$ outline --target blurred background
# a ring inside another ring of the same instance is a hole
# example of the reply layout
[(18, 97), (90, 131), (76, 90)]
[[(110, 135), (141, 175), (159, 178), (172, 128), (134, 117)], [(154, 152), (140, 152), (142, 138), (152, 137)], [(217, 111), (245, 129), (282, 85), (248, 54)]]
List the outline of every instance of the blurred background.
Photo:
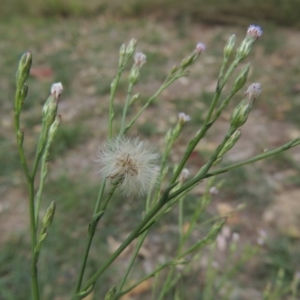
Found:
[[(106, 138), (110, 83), (116, 73), (119, 47), (132, 38), (138, 39), (138, 50), (147, 54), (147, 64), (143, 67), (140, 82), (134, 89), (143, 96), (133, 109), (137, 110), (160, 86), (171, 67), (191, 52), (199, 40), (207, 45), (207, 49), (190, 70), (190, 75), (166, 90), (138, 121), (130, 134), (140, 135), (151, 142), (158, 150), (162, 149), (164, 133), (177, 121), (178, 112), (185, 112), (192, 117), (172, 152), (171, 163), (176, 164), (184, 152), (187, 142), (200, 127), (213, 95), (222, 58), (224, 45), (231, 34), (236, 33), (238, 43), (244, 38), (248, 25), (255, 24), (260, 25), (265, 33), (256, 43), (249, 58), (251, 68), (248, 83), (261, 82), (263, 92), (242, 131), (242, 137), (234, 149), (224, 157), (224, 165), (240, 161), (260, 153), (267, 148), (274, 148), (300, 135), (299, 113), (300, 109), (300, 0), (272, 0), (260, 1), (188, 0), (184, 1), (164, 0), (141, 1), (137, 0), (94, 1), (66, 0), (2, 0), (0, 4), (0, 109), (0, 299), (28, 299), (30, 294), (30, 244), (28, 226), (27, 191), (16, 148), (12, 119), (16, 67), (21, 54), (29, 49), (33, 54), (33, 65), (29, 82), (29, 93), (22, 116), (22, 127), (25, 133), (25, 144), (28, 159), (33, 161), (36, 142), (41, 126), (41, 110), (53, 82), (62, 82), (64, 89), (59, 108), (63, 121), (49, 160), (49, 175), (43, 200), (42, 213), (53, 199), (57, 204), (57, 212), (39, 262), (43, 299), (67, 300), (74, 285), (85, 240), (88, 223), (92, 214), (100, 180), (95, 161), (99, 147)], [(274, 282), (280, 268), (285, 271), (284, 284), (288, 284), (300, 269), (300, 158), (299, 147), (273, 158), (231, 172), (217, 179), (225, 181), (200, 222), (215, 215), (223, 215), (244, 205), (244, 209), (233, 213), (226, 224), (232, 232), (239, 232), (241, 245), (256, 245), (263, 234), (264, 240), (259, 253), (246, 264), (239, 266), (237, 275), (229, 281), (235, 292), (235, 300), (262, 299), (262, 292), (267, 284)], [(101, 220), (91, 252), (88, 274), (96, 270), (99, 265), (119, 244), (139, 220), (144, 207), (144, 201), (116, 197), (109, 207), (106, 217)], [(176, 208), (150, 234), (132, 276), (132, 280), (152, 270), (156, 263), (170, 257), (177, 241)], [(187, 165), (193, 175), (201, 167), (223, 137), (233, 108), (243, 96), (244, 89), (233, 99), (232, 104), (195, 150)], [(200, 299), (205, 275), (205, 252), (199, 262), (182, 281), (184, 295), (190, 299)], [(101, 299), (107, 288), (119, 280), (119, 275), (125, 269), (131, 252), (130, 248), (103, 278), (103, 284), (96, 288), (92, 299)], [(185, 219), (187, 223), (193, 212), (193, 203), (204, 192), (204, 186), (200, 185), (187, 198), (185, 204)], [(127, 77), (123, 76), (116, 97), (116, 120), (121, 115), (127, 87)], [(122, 299), (148, 299), (151, 283)], [(227, 264), (227, 252), (217, 251), (215, 258), (220, 275)], [(201, 228), (194, 238), (199, 239), (203, 233)]]

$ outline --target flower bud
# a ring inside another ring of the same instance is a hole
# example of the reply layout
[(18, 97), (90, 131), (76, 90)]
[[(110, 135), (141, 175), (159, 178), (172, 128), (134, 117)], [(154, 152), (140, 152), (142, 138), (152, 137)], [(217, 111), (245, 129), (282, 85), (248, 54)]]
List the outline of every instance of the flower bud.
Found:
[(137, 43), (137, 40), (135, 39), (131, 39), (127, 47), (126, 52), (127, 56), (130, 57), (132, 56), (135, 51)]
[(255, 83), (251, 84), (247, 90), (245, 95), (248, 97), (249, 102), (253, 103), (258, 96), (260, 95), (261, 91), (261, 87), (259, 83)]
[(104, 300), (110, 300), (114, 299), (114, 297), (116, 293), (116, 289), (115, 285), (113, 285), (106, 294)]
[(185, 123), (190, 121), (191, 119), (191, 117), (190, 116), (185, 114), (186, 113), (180, 112), (178, 115), (180, 125), (184, 125)]
[(205, 51), (206, 47), (205, 44), (204, 44), (200, 42), (198, 43), (197, 44), (195, 49), (195, 53), (200, 54)]
[(128, 105), (132, 105), (139, 100), (141, 95), (138, 93), (134, 95), (133, 96), (130, 100), (130, 104)]
[(135, 65), (133, 65), (133, 67), (131, 69), (129, 77), (129, 82), (133, 85), (134, 85), (138, 82), (140, 75), (140, 69)]
[(56, 117), (54, 121), (51, 125), (49, 129), (48, 135), (48, 139), (50, 142), (51, 143), (56, 135), (58, 131), (61, 121), (61, 116), (59, 115), (57, 116)]
[(146, 62), (146, 55), (144, 53), (140, 52), (136, 52), (134, 56), (134, 63), (137, 67), (141, 68)]
[(44, 217), (42, 221), (43, 227), (45, 228), (49, 227), (53, 220), (53, 219), (55, 212), (55, 207), (56, 209), (55, 203), (56, 202), (52, 201), (46, 212)]
[(52, 84), (51, 89), (51, 94), (53, 94), (54, 95), (56, 100), (58, 100), (59, 96), (61, 95), (63, 90), (63, 86), (62, 86), (61, 82), (56, 83)]
[(123, 65), (126, 52), (125, 45), (126, 44), (122, 44), (119, 51), (119, 67)]
[(234, 93), (241, 89), (245, 84), (246, 83), (250, 68), (250, 63), (248, 63), (242, 70), (236, 79), (233, 86), (232, 92)]
[(44, 105), (42, 110), (43, 120), (43, 121), (47, 123), (48, 126), (50, 126), (53, 122), (55, 118), (57, 112), (58, 102), (59, 97), (61, 94), (63, 90), (62, 84), (60, 83), (56, 83), (52, 85), (51, 89), (51, 93)]
[(29, 52), (24, 53), (21, 58), (19, 62), (16, 78), (17, 87), (20, 88), (24, 85), (27, 80), (29, 76), (30, 69), (32, 64), (32, 56), (31, 52), (27, 51)]
[(262, 34), (262, 30), (259, 26), (251, 25), (250, 25), (247, 31), (247, 32), (246, 36), (237, 50), (237, 58), (240, 60), (244, 59), (249, 54), (253, 44)]
[(234, 52), (234, 48), (236, 39), (236, 36), (233, 34), (229, 39), (227, 43), (224, 48), (224, 57), (225, 59), (229, 59), (233, 52)]
[(249, 114), (252, 108), (252, 104), (251, 106), (245, 97), (235, 108), (231, 116), (230, 123), (232, 129), (236, 129), (242, 126), (247, 120)]

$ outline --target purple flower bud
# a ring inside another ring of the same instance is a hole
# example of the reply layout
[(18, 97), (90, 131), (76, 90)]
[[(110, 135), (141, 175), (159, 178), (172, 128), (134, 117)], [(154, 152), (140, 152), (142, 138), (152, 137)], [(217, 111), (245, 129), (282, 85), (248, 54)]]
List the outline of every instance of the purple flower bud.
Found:
[(248, 97), (249, 101), (251, 101), (251, 102), (257, 98), (261, 93), (261, 87), (259, 83), (254, 83), (252, 84), (248, 87), (248, 88), (246, 92), (246, 94)]
[(137, 67), (141, 68), (146, 62), (146, 55), (141, 52), (136, 52), (134, 56), (134, 62)]
[(205, 44), (204, 44), (200, 42), (196, 45), (195, 52), (198, 54), (200, 54), (205, 51), (206, 47)]
[(249, 35), (255, 38), (255, 39), (259, 39), (257, 38), (261, 37), (262, 33), (263, 33), (262, 29), (258, 26), (254, 25), (250, 25), (248, 28), (247, 33), (247, 35)]

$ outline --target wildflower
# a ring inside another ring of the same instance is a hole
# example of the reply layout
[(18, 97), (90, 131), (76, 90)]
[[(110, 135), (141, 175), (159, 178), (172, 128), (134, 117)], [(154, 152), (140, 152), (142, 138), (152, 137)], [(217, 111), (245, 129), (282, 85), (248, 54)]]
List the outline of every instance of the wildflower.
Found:
[(137, 67), (141, 68), (146, 62), (146, 55), (141, 52), (136, 52), (134, 56), (134, 62)]
[(250, 25), (248, 28), (247, 33), (247, 35), (254, 37), (256, 39), (260, 38), (263, 32), (261, 28), (258, 26), (254, 25)]
[(246, 36), (237, 50), (237, 57), (239, 61), (240, 61), (245, 58), (249, 54), (254, 42), (262, 35), (262, 30), (259, 26), (251, 25), (248, 28)]
[(188, 115), (182, 112), (181, 111), (178, 115), (179, 120), (180, 124), (184, 124), (192, 119), (191, 118), (189, 115)]
[(206, 47), (205, 44), (204, 44), (200, 42), (198, 43), (197, 44), (195, 50), (196, 53), (199, 54), (201, 54), (204, 50), (205, 52)]
[(248, 99), (251, 103), (252, 102), (260, 95), (261, 91), (261, 87), (259, 83), (252, 83), (248, 88), (246, 92), (247, 97), (248, 95)]
[(50, 93), (54, 95), (57, 100), (58, 98), (61, 94), (63, 90), (63, 86), (62, 86), (61, 82), (56, 83), (52, 84), (51, 89), (50, 91), (52, 92)]
[(146, 143), (137, 138), (118, 137), (114, 139), (108, 140), (99, 153), (98, 160), (101, 166), (100, 172), (104, 178), (108, 178), (112, 180), (113, 183), (118, 184), (118, 186), (122, 191), (125, 196), (146, 195), (150, 190), (152, 185), (158, 174), (158, 169), (156, 165), (156, 162), (158, 158), (158, 154), (152, 151)]

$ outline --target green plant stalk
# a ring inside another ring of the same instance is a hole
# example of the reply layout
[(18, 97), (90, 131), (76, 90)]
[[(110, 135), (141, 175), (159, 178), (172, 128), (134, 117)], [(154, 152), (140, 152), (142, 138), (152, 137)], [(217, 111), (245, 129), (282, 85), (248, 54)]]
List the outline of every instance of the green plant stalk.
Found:
[(210, 257), (208, 263), (208, 270), (206, 270), (206, 277), (203, 294), (203, 300), (213, 300), (213, 293), (214, 279), (216, 275), (216, 270), (213, 268), (212, 263), (215, 249), (215, 245), (212, 245), (212, 249)]
[[(136, 258), (147, 236), (149, 230), (147, 229), (139, 238), (138, 243), (136, 244), (134, 252), (130, 260), (129, 264), (127, 268), (124, 276), (116, 292), (115, 298), (113, 299), (118, 299), (118, 294), (122, 289), (134, 264)], [(148, 213), (150, 208), (151, 202), (151, 192), (147, 194), (146, 205), (145, 210), (146, 214)], [(155, 180), (152, 185), (152, 186), (155, 185)]]
[(187, 240), (190, 236), (195, 226), (197, 221), (207, 206), (210, 202), (208, 199), (208, 197), (207, 193), (201, 197), (200, 206), (199, 204), (192, 217), (192, 218), (191, 222), (187, 231), (182, 238), (180, 248), (182, 249), (183, 246)]
[[(213, 112), (221, 94), (223, 88), (231, 75), (237, 66), (239, 62), (238, 60), (234, 60), (233, 62), (227, 71), (223, 79), (220, 78), (222, 74), (219, 74), (218, 82), (217, 84), (215, 93), (207, 115), (205, 119), (204, 123), (201, 129), (190, 142), (183, 157), (172, 178), (171, 183), (175, 182), (185, 165), (192, 152), (201, 139), (203, 138), (208, 130), (211, 126), (210, 120), (212, 116)], [(227, 101), (229, 102), (231, 98)], [(214, 121), (216, 120), (215, 118)]]
[(275, 149), (258, 155), (242, 162), (231, 165), (220, 169), (209, 173), (205, 173), (204, 171), (199, 172), (193, 179), (189, 181), (180, 188), (174, 192), (170, 194), (170, 198), (172, 199), (176, 197), (187, 190), (187, 189), (190, 190), (203, 179), (218, 175), (219, 174), (224, 173), (230, 170), (249, 164), (253, 163), (260, 160), (264, 159), (282, 152), (294, 147), (298, 146), (300, 143), (300, 138), (297, 138)]
[(143, 244), (148, 233), (148, 230), (146, 230), (139, 238), (133, 254), (131, 258), (128, 266), (120, 284), (117, 290), (116, 294), (112, 300), (120, 299), (118, 298), (122, 296), (119, 294), (123, 287), (125, 283), (132, 268), (136, 258)]
[[(242, 257), (237, 263), (233, 265), (233, 267), (226, 271), (223, 275), (221, 280), (218, 284), (216, 288), (216, 291), (220, 291), (223, 286), (228, 279), (232, 278), (232, 277), (241, 267), (245, 265), (248, 260), (256, 254), (257, 254), (258, 250), (258, 248), (254, 248), (253, 251), (249, 251), (245, 253), (243, 251), (243, 255)], [(229, 265), (232, 265), (233, 261), (230, 261), (231, 262), (227, 264)]]
[[(14, 114), (14, 123), (18, 148), (18, 151), (20, 156), (21, 162), (23, 169), (27, 182), (29, 194), (29, 207), (30, 219), (31, 241), (31, 251), (32, 255), (31, 270), (32, 290), (33, 296), (35, 300), (40, 300), (39, 295), (38, 274), (36, 262), (34, 258), (36, 243), (36, 229), (35, 216), (34, 193), (34, 177), (31, 176), (27, 163), (23, 147), (23, 140), (24, 136), (20, 129), (20, 111), (19, 113), (15, 107)], [(18, 89), (15, 97), (19, 97)], [(17, 98), (15, 102), (18, 102)]]
[(187, 75), (185, 74), (187, 73), (183, 72), (182, 73), (172, 76), (168, 81), (164, 82), (160, 88), (156, 91), (154, 95), (150, 97), (144, 105), (132, 119), (125, 128), (123, 132), (123, 134), (126, 134), (127, 132), (132, 126), (136, 121), (138, 118), (147, 108), (163, 91), (175, 81), (180, 78)]
[[(80, 290), (85, 270), (88, 257), (90, 249), (96, 229), (96, 227), (99, 221), (103, 215), (109, 202), (117, 188), (118, 184), (115, 184), (112, 188), (110, 192), (101, 206), (101, 200), (103, 197), (103, 195), (105, 187), (105, 180), (103, 180), (99, 191), (98, 196), (95, 207), (93, 216), (89, 226), (87, 242), (86, 241), (86, 246), (79, 275), (78, 280), (76, 286), (76, 291), (74, 292), (78, 293)], [(102, 214), (98, 216), (97, 216), (100, 212)]]
[(44, 184), (47, 174), (47, 161), (49, 153), (49, 151), (51, 143), (49, 143), (47, 142), (43, 153), (41, 165), (40, 177), (40, 181), (38, 190), (36, 194), (35, 201), (35, 214), (36, 230), (38, 230), (39, 212), (42, 195)]
[(182, 196), (179, 200), (179, 205), (178, 218), (179, 240), (179, 246), (182, 242), (183, 236), (184, 235), (183, 230), (183, 198)]
[(176, 183), (172, 185), (164, 192), (159, 202), (155, 204), (155, 205), (149, 212), (145, 217), (132, 232), (125, 240), (121, 245), (111, 256), (104, 264), (87, 282), (83, 290), (87, 290), (90, 286), (94, 284), (95, 282), (104, 272), (115, 260), (127, 247), (130, 243), (140, 235), (142, 230), (159, 210), (169, 201), (169, 194), (172, 189), (178, 184)]
[(117, 299), (121, 297), (126, 294), (139, 285), (143, 282), (159, 273), (160, 271), (169, 266), (173, 264), (173, 260), (163, 264), (156, 269), (152, 272), (147, 275), (137, 282), (125, 290), (117, 293)]
[(125, 122), (128, 109), (132, 92), (133, 86), (135, 86), (131, 83), (129, 83), (127, 94), (127, 96), (125, 104), (123, 109), (121, 125), (119, 136), (121, 136), (123, 134), (125, 127)]
[(111, 86), (109, 110), (109, 124), (108, 137), (111, 139), (113, 135), (113, 130), (114, 110), (114, 101), (115, 95), (120, 78), (124, 70), (126, 65), (129, 58), (128, 55), (125, 55), (124, 60), (120, 66), (118, 68), (117, 74), (115, 78), (114, 78)]

